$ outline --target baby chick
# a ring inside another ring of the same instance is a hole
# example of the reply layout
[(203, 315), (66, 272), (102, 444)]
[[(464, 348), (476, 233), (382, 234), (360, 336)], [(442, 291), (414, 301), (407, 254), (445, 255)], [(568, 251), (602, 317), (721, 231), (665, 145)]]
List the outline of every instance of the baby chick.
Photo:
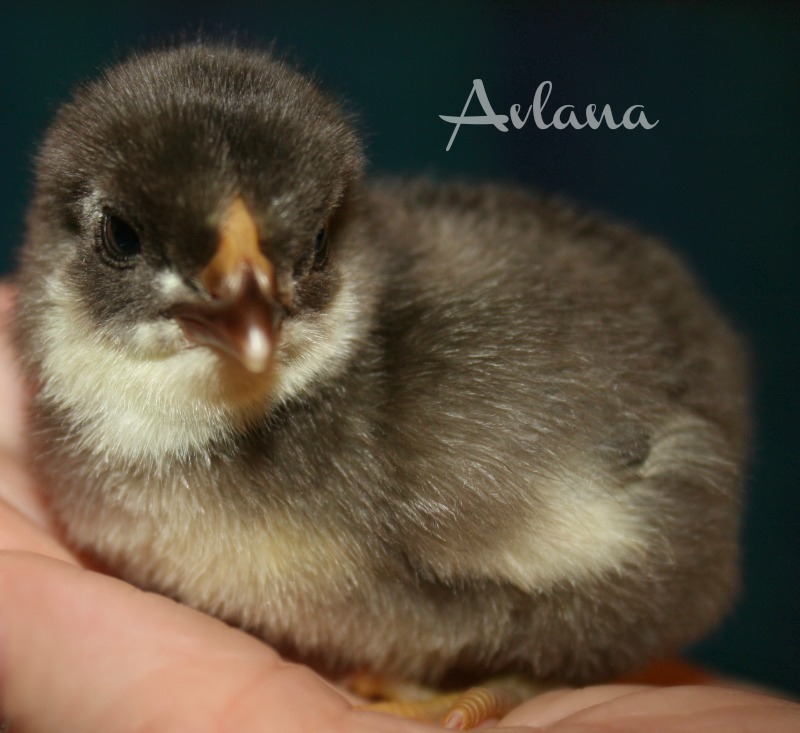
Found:
[(61, 109), (42, 146), (21, 263), (16, 335), (22, 362), (37, 390), (32, 410), (33, 462), (66, 538), (136, 585), (152, 588), (258, 634), (287, 655), (334, 676), (362, 669), (394, 679), (439, 685), (517, 671), (541, 680), (588, 683), (622, 673), (699, 637), (726, 611), (736, 590), (740, 487), (748, 433), (745, 361), (737, 340), (682, 265), (656, 240), (552, 200), (507, 187), (363, 180), (364, 159), (358, 134), (338, 104), (300, 73), (265, 53), (197, 43), (134, 57), (83, 88)]

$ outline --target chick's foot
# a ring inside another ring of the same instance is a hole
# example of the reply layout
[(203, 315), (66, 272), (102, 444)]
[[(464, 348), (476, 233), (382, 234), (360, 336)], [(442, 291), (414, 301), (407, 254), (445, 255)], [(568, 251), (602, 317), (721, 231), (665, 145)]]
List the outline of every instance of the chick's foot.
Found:
[(471, 730), (490, 720), (500, 719), (520, 704), (551, 687), (519, 676), (506, 676), (489, 679), (482, 685), (454, 691), (441, 691), (410, 682), (395, 680), (367, 672), (360, 672), (347, 679), (344, 684), (355, 694), (372, 701), (361, 708), (367, 710), (386, 713), (414, 720), (441, 724), (444, 728), (454, 730)]

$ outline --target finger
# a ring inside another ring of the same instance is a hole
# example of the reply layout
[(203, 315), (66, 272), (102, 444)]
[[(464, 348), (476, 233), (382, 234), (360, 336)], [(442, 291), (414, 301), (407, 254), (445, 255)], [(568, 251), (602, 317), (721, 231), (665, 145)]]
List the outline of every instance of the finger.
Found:
[(561, 689), (541, 694), (509, 713), (502, 721), (504, 725), (529, 725), (542, 727), (564, 719), (578, 712), (648, 688), (638, 685), (600, 685), (579, 689)]
[[(51, 520), (41, 496), (35, 489), (33, 480), (23, 459), (18, 455), (0, 447), (0, 505), (5, 504), (14, 509), (18, 515), (26, 519), (28, 523), (34, 525), (44, 531), (51, 531)], [(17, 525), (15, 521), (11, 527), (4, 526), (4, 520), (0, 518), (0, 533), (7, 533), (14, 530)], [(0, 549), (11, 549), (12, 546), (4, 544), (0, 540)], [(15, 549), (25, 549), (23, 546)]]
[(0, 670), (5, 711), (12, 729), (33, 733), (65, 729), (78, 733), (115, 733), (134, 730), (183, 731), (254, 731), (275, 730), (287, 733), (314, 731), (421, 733), (432, 728), (380, 715), (354, 711), (347, 701), (305, 667), (285, 663), (274, 651), (251, 637), (220, 622), (155, 594), (145, 593), (114, 579), (53, 560), (24, 554), (0, 553)]
[(12, 346), (11, 325), (16, 290), (8, 282), (0, 283), (0, 503), (5, 502), (17, 512), (9, 512), (6, 507), (0, 506), (0, 549), (26, 549), (66, 559), (66, 554), (55, 542), (46, 538), (20, 519), (24, 517), (37, 526), (50, 531), (50, 518), (39, 493), (35, 488), (28, 469), (23, 435), (25, 392)]
[(24, 391), (12, 345), (11, 330), (15, 292), (13, 286), (3, 282), (0, 286), (0, 447), (13, 453), (20, 454), (24, 448), (22, 425), (24, 421)]
[(78, 564), (78, 560), (50, 534), (24, 514), (8, 503), (0, 501), (0, 551), (5, 552), (11, 551), (32, 553), (44, 556), (72, 564)]
[(772, 733), (794, 733), (800, 729), (800, 706), (777, 697), (729, 688), (692, 686), (664, 688), (610, 685), (557, 693), (526, 704), (505, 719), (504, 724), (544, 727), (553, 733), (586, 733), (614, 731), (618, 733), (636, 733), (645, 730), (655, 733), (742, 733), (757, 730), (768, 730)]
[(37, 553), (65, 561), (76, 562), (74, 557), (55, 539), (50, 529), (50, 520), (37, 494), (33, 489), (32, 480), (20, 458), (0, 448), (0, 550), (13, 550)]

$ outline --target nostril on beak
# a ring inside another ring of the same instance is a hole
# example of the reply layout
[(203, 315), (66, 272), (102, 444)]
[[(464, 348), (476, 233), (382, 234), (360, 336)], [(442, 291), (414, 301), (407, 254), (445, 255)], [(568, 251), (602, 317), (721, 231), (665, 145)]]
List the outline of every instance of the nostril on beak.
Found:
[(256, 282), (264, 297), (274, 300), (276, 296), (274, 265), (260, 250), (258, 233), (255, 221), (241, 198), (236, 198), (225, 213), (220, 230), (220, 241), (216, 252), (201, 274), (200, 279), (207, 291), (215, 298), (226, 298), (237, 294), (251, 278)]

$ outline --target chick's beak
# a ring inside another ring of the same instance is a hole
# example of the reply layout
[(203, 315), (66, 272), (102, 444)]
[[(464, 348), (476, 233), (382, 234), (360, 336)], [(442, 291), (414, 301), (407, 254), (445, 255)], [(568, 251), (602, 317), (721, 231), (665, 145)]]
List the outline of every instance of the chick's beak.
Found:
[(236, 199), (226, 212), (220, 231), (220, 238), (216, 253), (200, 274), (200, 280), (212, 299), (206, 302), (177, 304), (169, 313), (179, 324), (188, 340), (196, 344), (210, 347), (236, 360), (250, 372), (260, 373), (266, 370), (271, 360), (282, 311), (276, 299), (275, 272), (271, 261), (259, 250), (257, 227), (242, 199)]

